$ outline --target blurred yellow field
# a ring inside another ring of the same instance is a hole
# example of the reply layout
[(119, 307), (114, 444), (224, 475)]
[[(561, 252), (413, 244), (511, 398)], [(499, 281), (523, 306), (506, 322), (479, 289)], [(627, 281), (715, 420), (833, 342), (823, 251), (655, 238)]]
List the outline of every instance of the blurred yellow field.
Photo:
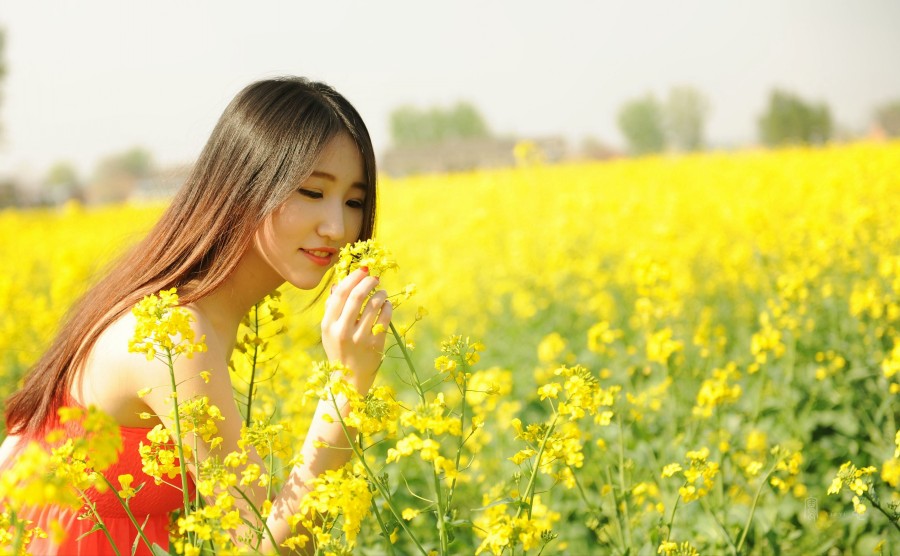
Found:
[[(424, 395), (441, 419), (457, 419), (470, 438), (406, 421), (380, 432), (366, 458), (373, 470), (386, 472), (393, 502), (407, 513), (394, 524), (398, 555), (434, 549), (445, 553), (688, 554), (770, 554), (871, 553), (879, 547), (900, 546), (900, 442), (897, 399), (900, 385), (900, 142), (763, 152), (721, 153), (554, 166), (532, 165), (506, 170), (382, 181), (377, 239), (394, 253), (401, 269), (383, 280), (388, 290), (416, 289), (394, 317), (412, 362), (435, 376)], [(68, 307), (113, 257), (138, 239), (161, 213), (161, 206), (69, 207), (60, 210), (0, 213), (0, 393), (6, 398), (49, 340)], [(285, 332), (268, 340), (265, 378), (254, 392), (253, 417), (299, 430), (308, 416), (302, 388), (321, 354), (317, 326), (321, 310), (310, 293), (284, 290), (280, 304)], [(391, 349), (380, 376), (414, 414), (422, 416), (397, 347)], [(375, 516), (368, 514), (355, 540), (334, 529), (335, 546), (355, 546), (359, 554), (384, 553), (385, 542)], [(464, 379), (455, 374), (438, 348), (458, 334), (472, 365)], [(415, 433), (433, 441), (437, 456), (400, 455)], [(431, 482), (431, 472), (440, 478), (453, 494), (452, 506)], [(246, 376), (246, 359), (236, 353), (233, 372)], [(298, 439), (282, 435), (285, 462)], [(528, 503), (527, 519), (517, 506)]]

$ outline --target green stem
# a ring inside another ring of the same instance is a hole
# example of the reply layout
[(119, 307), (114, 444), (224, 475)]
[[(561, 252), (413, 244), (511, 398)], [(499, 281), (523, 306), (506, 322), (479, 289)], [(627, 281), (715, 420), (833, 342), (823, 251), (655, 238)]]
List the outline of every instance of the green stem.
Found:
[[(555, 412), (554, 418), (541, 441), (538, 452), (535, 459), (535, 464), (532, 468), (532, 472), (528, 482), (523, 500), (527, 500), (528, 510), (527, 514), (529, 519), (531, 519), (533, 503), (532, 495), (535, 485), (537, 474), (540, 466), (541, 458), (548, 440), (554, 429), (559, 418), (559, 414)], [(519, 505), (517, 513), (515, 517), (518, 518), (521, 514), (523, 506)]]
[[(466, 410), (467, 404), (466, 400), (467, 386), (467, 381), (464, 374), (468, 371), (468, 365), (464, 362), (463, 375), (462, 397), (461, 404), (462, 404), (460, 420), (460, 434), (455, 461), (455, 469), (458, 471), (451, 481), (451, 484), (448, 491), (447, 504), (447, 508), (449, 509), (455, 491), (455, 487), (457, 483), (458, 473), (462, 450), (465, 443), (471, 435), (464, 438)], [(466, 359), (463, 357), (463, 361)]]
[(406, 344), (392, 322), (389, 325), (392, 332), (401, 351), (409, 369), (413, 377), (413, 385), (423, 404), (426, 401), (424, 392), (421, 387), (421, 382), (418, 376), (417, 372), (406, 347)]
[[(440, 483), (440, 478), (437, 470), (432, 462), (432, 469), (436, 500), (439, 537), (442, 556), (447, 554), (449, 541), (446, 528), (445, 515), (445, 509), (442, 498), (442, 491)], [(423, 404), (427, 403), (425, 394), (421, 387), (421, 381), (409, 354), (404, 341), (392, 322), (389, 326), (401, 351), (409, 369), (413, 379), (413, 385), (417, 392)], [(341, 421), (343, 427), (343, 418)]]
[(153, 548), (142, 527), (138, 523), (131, 510), (128, 501), (119, 496), (118, 492), (112, 484), (108, 477), (104, 474), (100, 474), (110, 490), (115, 493), (116, 497), (119, 501), (126, 513), (129, 519), (136, 529), (140, 537), (151, 553), (153, 553)]
[(271, 436), (268, 441), (269, 461), (268, 471), (270, 479), (267, 481), (266, 490), (266, 499), (271, 501), (272, 497), (272, 486), (273, 482), (271, 479), (271, 477), (274, 472), (275, 465), (274, 458), (274, 447)]
[(385, 538), (388, 553), (392, 556), (396, 554), (394, 550), (393, 543), (391, 540), (391, 533), (387, 532), (386, 526), (374, 497), (371, 500), (371, 505), (374, 513)]
[(97, 513), (95, 504), (89, 501), (85, 493), (79, 489), (79, 493), (82, 499), (85, 500), (86, 504), (97, 523), (100, 529), (104, 534), (109, 542), (116, 556), (121, 556), (120, 552), (104, 523), (99, 513)]
[(189, 513), (190, 502), (187, 475), (186, 461), (184, 457), (183, 441), (181, 434), (181, 426), (179, 412), (179, 403), (174, 368), (174, 362), (171, 349), (166, 348), (166, 363), (169, 369), (174, 408), (174, 420), (176, 436), (176, 445), (178, 453), (180, 465), (179, 466), (182, 483), (183, 502), (185, 512)]
[(262, 525), (265, 531), (269, 537), (274, 547), (278, 548), (278, 544), (273, 534), (269, 528), (266, 520), (260, 513), (255, 505), (241, 489), (235, 488), (234, 490), (238, 492), (245, 501), (256, 517)]
[[(195, 508), (200, 508), (201, 496), (199, 489), (195, 489)], [(199, 446), (199, 441), (197, 436), (195, 433), (194, 438), (194, 454), (199, 454), (198, 448)], [(200, 469), (198, 465), (196, 471), (199, 478)]]
[(749, 514), (738, 542), (736, 546), (736, 552), (740, 553), (741, 550), (746, 538), (759, 500), (763, 489), (768, 483), (769, 479), (777, 466), (777, 461), (765, 476), (757, 489)]
[(25, 531), (25, 521), (18, 519), (16, 512), (12, 510), (10, 517), (10, 522), (15, 523), (16, 531), (15, 541), (12, 554), (20, 554), (24, 552), (23, 548)]
[(442, 492), (439, 474), (434, 462), (430, 462), (432, 468), (434, 485), (436, 497), (436, 503), (439, 537), (439, 541), (441, 550), (440, 554), (443, 556), (447, 554), (448, 546), (448, 538), (445, 519), (446, 511), (442, 498)]
[[(257, 365), (259, 348), (258, 344), (254, 341), (253, 353), (251, 363), (251, 372), (247, 397), (245, 423), (248, 428), (251, 424), (251, 410), (255, 384), (256, 369)], [(259, 303), (254, 306), (254, 311), (253, 331), (256, 338), (258, 339), (260, 330), (258, 309)]]
[[(619, 433), (619, 475), (620, 489), (624, 496), (627, 491), (625, 483), (624, 470), (624, 463), (625, 459), (624, 452), (624, 430), (622, 425), (621, 414), (617, 414), (617, 418)], [(623, 499), (623, 512), (624, 528), (627, 544), (630, 548), (632, 545), (632, 538), (630, 528), (630, 520), (627, 501)]]
[(671, 533), (674, 523), (674, 519), (677, 508), (681, 499), (680, 493), (676, 498), (670, 517), (667, 527), (665, 542), (669, 541), (671, 537)]
[(900, 532), (900, 524), (897, 520), (897, 517), (890, 514), (882, 507), (877, 499), (872, 496), (869, 491), (864, 492), (864, 497), (871, 502), (873, 506), (888, 518), (888, 521)]
[(571, 466), (567, 466), (571, 472), (575, 483), (581, 498), (585, 504), (589, 512), (593, 513), (597, 518), (602, 517), (597, 507), (590, 503), (582, 486), (575, 473), (575, 470)]
[(701, 503), (706, 511), (707, 511), (721, 531), (726, 541), (731, 547), (734, 554), (737, 555), (737, 547), (728, 532), (726, 527), (713, 510), (713, 508), (708, 498), (702, 498)]
[(627, 548), (625, 544), (625, 536), (620, 512), (618, 496), (617, 496), (615, 488), (613, 488), (613, 481), (611, 472), (609, 466), (606, 467), (607, 482), (610, 487), (610, 491), (613, 498), (616, 518), (616, 523), (618, 530), (619, 537), (622, 543), (622, 552), (627, 553)]
[(400, 526), (414, 543), (423, 555), (427, 555), (427, 552), (415, 536), (407, 526), (402, 517), (401, 512), (398, 511), (386, 488), (376, 478), (375, 474), (366, 461), (364, 455), (359, 449), (358, 445), (353, 440), (353, 435), (351, 435), (346, 425), (336, 398), (332, 392), (331, 397), (331, 402), (335, 410), (340, 425), (345, 435), (348, 440), (352, 451), (364, 468), (374, 484), (387, 503), (388, 507)]

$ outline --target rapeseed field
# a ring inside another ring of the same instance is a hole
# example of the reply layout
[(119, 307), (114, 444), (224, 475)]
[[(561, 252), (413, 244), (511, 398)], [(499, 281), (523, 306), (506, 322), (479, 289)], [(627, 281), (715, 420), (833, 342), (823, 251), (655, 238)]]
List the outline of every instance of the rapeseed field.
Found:
[[(290, 541), (325, 554), (887, 554), (900, 545), (900, 404), (900, 142), (662, 157), (554, 166), (531, 163), (512, 169), (382, 180), (377, 238), (400, 268), (385, 273), (382, 283), (399, 304), (377, 386), (369, 396), (354, 399), (348, 424), (357, 430), (355, 463), (323, 478), (298, 518), (315, 537)], [(56, 210), (0, 213), (0, 395), (8, 396), (48, 342), (67, 309), (113, 258), (138, 240), (160, 214), (162, 206), (68, 207)], [(322, 300), (287, 288), (253, 310), (244, 323), (232, 362), (237, 401), (246, 417), (249, 443), (258, 447), (270, 466), (240, 480), (280, 484), (316, 403), (341, 389), (317, 339)], [(171, 548), (185, 554), (228, 552), (225, 514), (199, 510), (180, 517)], [(14, 523), (14, 502), (0, 520), (0, 541), (21, 547), (27, 531)], [(197, 400), (184, 413), (213, 421), (215, 411)], [(0, 496), (13, 498), (13, 483), (0, 481)], [(134, 496), (127, 478), (119, 494)]]

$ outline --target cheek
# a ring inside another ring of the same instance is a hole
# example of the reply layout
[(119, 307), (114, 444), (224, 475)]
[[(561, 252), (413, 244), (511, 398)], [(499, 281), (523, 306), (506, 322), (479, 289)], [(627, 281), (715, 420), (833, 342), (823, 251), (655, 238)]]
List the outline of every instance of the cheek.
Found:
[(253, 244), (256, 251), (268, 259), (274, 247), (274, 233), (271, 219), (266, 219), (257, 229), (254, 235)]
[(348, 242), (354, 242), (359, 240), (363, 225), (364, 215), (363, 211), (355, 209), (350, 209), (349, 213), (345, 218)]

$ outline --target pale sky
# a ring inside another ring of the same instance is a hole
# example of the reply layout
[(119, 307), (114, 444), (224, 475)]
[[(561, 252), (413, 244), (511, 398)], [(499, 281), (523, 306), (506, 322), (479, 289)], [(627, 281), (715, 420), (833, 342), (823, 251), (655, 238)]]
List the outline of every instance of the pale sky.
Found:
[(627, 100), (651, 92), (663, 99), (672, 85), (689, 84), (704, 92), (713, 106), (706, 133), (711, 145), (751, 144), (757, 137), (756, 121), (773, 87), (785, 88), (811, 101), (827, 101), (838, 125), (853, 132), (868, 129), (873, 107), (900, 96), (900, 2), (893, 0), (652, 0), (621, 2), (560, 0), (528, 1), (456, 0), (447, 3), (415, 0), (287, 2), (268, 0), (241, 2), (223, 0), (131, 2), (107, 0), (56, 1), (0, 0), (0, 25), (7, 31), (7, 77), (0, 86), (3, 96), (0, 106), (0, 176), (11, 174), (40, 177), (55, 160), (71, 160), (86, 176), (99, 158), (139, 145), (150, 150), (161, 165), (191, 161), (199, 152), (221, 111), (236, 92), (253, 80), (283, 74), (303, 75), (330, 83), (352, 101), (368, 123), (378, 153), (389, 147), (388, 114), (401, 104), (448, 106), (461, 99), (475, 103), (497, 134), (524, 136), (564, 135), (575, 146), (588, 134), (617, 147), (624, 144), (616, 125), (616, 110)]

